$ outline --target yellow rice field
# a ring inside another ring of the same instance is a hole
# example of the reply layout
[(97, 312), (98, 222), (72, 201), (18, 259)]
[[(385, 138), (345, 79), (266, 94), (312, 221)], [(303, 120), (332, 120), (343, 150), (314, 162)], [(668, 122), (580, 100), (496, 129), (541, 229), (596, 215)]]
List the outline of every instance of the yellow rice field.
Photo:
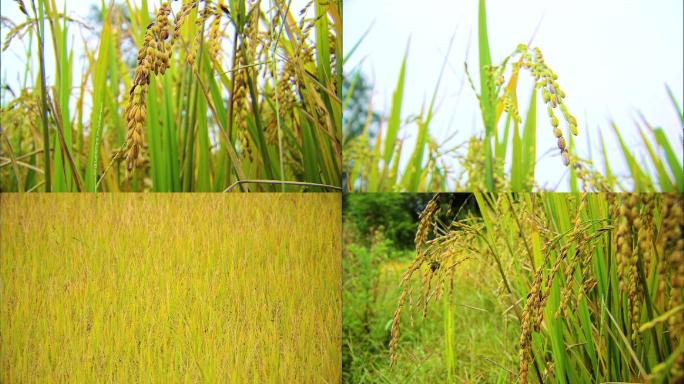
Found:
[(0, 382), (301, 382), (339, 382), (341, 369), (340, 334), (341, 325), (340, 196), (336, 194), (116, 195), (0, 195)]

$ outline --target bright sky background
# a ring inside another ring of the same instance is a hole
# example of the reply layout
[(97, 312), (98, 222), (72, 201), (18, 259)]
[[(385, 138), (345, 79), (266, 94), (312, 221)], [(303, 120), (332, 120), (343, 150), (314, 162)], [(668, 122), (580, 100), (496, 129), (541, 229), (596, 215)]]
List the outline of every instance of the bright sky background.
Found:
[[(683, 97), (683, 2), (679, 0), (644, 1), (640, 0), (570, 0), (488, 0), (487, 5), (488, 28), (493, 62), (497, 64), (521, 42), (527, 43), (539, 25), (532, 45), (542, 49), (546, 62), (559, 76), (559, 84), (566, 91), (568, 108), (580, 122), (579, 151), (582, 156), (589, 157), (588, 140), (595, 155), (598, 144), (598, 130), (602, 130), (613, 163), (623, 163), (608, 122), (615, 120), (628, 143), (635, 146), (640, 142), (633, 120), (641, 111), (652, 125), (664, 127), (675, 145), (682, 142), (680, 123), (664, 87), (667, 82), (681, 105)], [(344, 67), (346, 71), (359, 66), (375, 86), (374, 98), (376, 109), (388, 114), (406, 44), (410, 40), (403, 110), (403, 118), (419, 112), (423, 104), (428, 105), (452, 35), (454, 40), (438, 98), (438, 107), (432, 133), (441, 141), (458, 130), (458, 136), (449, 143), (459, 144), (475, 133), (483, 131), (477, 99), (465, 80), (463, 65), (467, 53), (470, 75), (478, 83), (477, 18), (477, 1), (344, 0), (344, 52), (349, 51), (370, 26), (370, 32)], [(565, 170), (556, 150), (539, 161), (536, 178), (543, 186), (555, 187)], [(545, 109), (538, 104), (538, 157), (556, 146)], [(526, 113), (531, 87), (530, 83), (518, 89), (522, 116)], [(408, 138), (409, 149), (414, 147), (410, 140), (415, 134), (415, 124), (401, 134)]]

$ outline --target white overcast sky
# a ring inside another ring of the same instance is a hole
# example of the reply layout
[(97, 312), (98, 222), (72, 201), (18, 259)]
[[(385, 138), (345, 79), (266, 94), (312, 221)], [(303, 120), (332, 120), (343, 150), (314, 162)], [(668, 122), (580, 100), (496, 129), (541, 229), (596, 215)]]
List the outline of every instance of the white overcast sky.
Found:
[[(681, 128), (665, 88), (666, 83), (671, 87), (681, 105), (683, 97), (683, 13), (681, 0), (646, 1), (642, 0), (574, 0), (488, 0), (487, 5), (488, 28), (493, 62), (497, 64), (521, 42), (527, 42), (539, 26), (532, 45), (542, 48), (546, 62), (559, 76), (559, 83), (566, 92), (568, 106), (580, 123), (579, 149), (581, 155), (588, 156), (588, 137), (596, 150), (598, 129), (602, 130), (615, 163), (623, 160), (616, 150), (609, 121), (615, 120), (625, 134), (627, 143), (636, 145), (639, 140), (632, 121), (641, 111), (653, 125), (664, 127), (675, 144), (681, 143)], [(344, 0), (344, 52), (351, 49), (369, 27), (371, 31), (344, 67), (347, 71), (359, 66), (374, 85), (374, 99), (378, 110), (388, 113), (405, 47), (410, 38), (403, 117), (416, 113), (430, 100), (451, 36), (454, 41), (438, 98), (438, 109), (433, 131), (439, 140), (459, 131), (455, 143), (461, 142), (471, 135), (482, 131), (477, 100), (464, 79), (463, 63), (468, 55), (469, 69), (476, 83), (478, 78), (477, 25), (477, 0), (423, 0), (419, 2), (407, 0)], [(551, 188), (559, 181), (564, 170), (555, 150), (539, 162), (538, 180)], [(556, 145), (544, 110), (538, 107), (538, 156)], [(526, 113), (531, 87), (527, 86), (518, 90), (522, 113)], [(410, 141), (415, 132), (402, 132)]]

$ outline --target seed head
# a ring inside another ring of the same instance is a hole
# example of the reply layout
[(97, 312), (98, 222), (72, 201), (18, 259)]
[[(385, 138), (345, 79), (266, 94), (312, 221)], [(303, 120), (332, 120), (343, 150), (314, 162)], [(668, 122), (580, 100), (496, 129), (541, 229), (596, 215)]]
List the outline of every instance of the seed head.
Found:
[(129, 172), (143, 163), (141, 152), (143, 145), (143, 129), (145, 125), (147, 116), (146, 109), (146, 97), (151, 75), (163, 75), (168, 67), (170, 58), (172, 45), (166, 41), (169, 36), (169, 27), (168, 18), (172, 9), (168, 2), (161, 5), (156, 14), (155, 21), (148, 25), (142, 45), (138, 51), (137, 64), (135, 71), (133, 86), (129, 92), (129, 101), (125, 113), (127, 124), (127, 136), (126, 149), (127, 171)]

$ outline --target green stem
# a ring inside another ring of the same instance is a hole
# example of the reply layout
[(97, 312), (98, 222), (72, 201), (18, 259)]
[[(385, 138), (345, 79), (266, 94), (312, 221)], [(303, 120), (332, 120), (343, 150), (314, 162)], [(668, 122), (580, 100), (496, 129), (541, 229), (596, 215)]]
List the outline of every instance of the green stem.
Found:
[(44, 5), (42, 0), (39, 3), (39, 11), (36, 10), (35, 1), (31, 1), (34, 13), (39, 20), (37, 33), (39, 41), (39, 51), (40, 73), (41, 99), (41, 120), (43, 129), (44, 151), (45, 192), (50, 192), (51, 188), (50, 149), (49, 151), (50, 142), (48, 126), (47, 106), (46, 93), (47, 95), (45, 80), (44, 40)]

